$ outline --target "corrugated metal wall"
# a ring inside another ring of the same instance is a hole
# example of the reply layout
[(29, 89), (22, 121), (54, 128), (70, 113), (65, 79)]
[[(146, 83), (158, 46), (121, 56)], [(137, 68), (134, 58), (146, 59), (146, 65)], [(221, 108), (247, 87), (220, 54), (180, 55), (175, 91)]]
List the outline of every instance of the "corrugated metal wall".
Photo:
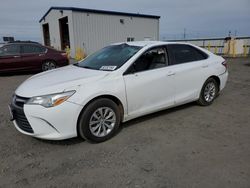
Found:
[[(159, 20), (155, 19), (135, 17), (122, 16), (114, 15), (106, 15), (93, 13), (89, 13), (73, 12), (73, 27), (75, 46), (77, 48), (83, 48), (86, 53), (88, 54), (92, 53), (101, 48), (109, 44), (117, 42), (122, 42), (127, 41), (127, 37), (132, 37), (136, 40), (144, 40), (145, 38), (149, 38), (152, 40), (159, 40)], [(120, 19), (124, 19), (124, 23), (120, 23)]]
[[(43, 33), (42, 25), (47, 23), (49, 24), (50, 40), (51, 46), (57, 49), (61, 50), (61, 44), (59, 24), (59, 19), (67, 16), (68, 18), (71, 57), (75, 57), (76, 49), (79, 48), (83, 49), (86, 54), (88, 55), (103, 47), (112, 43), (121, 42), (126, 42), (128, 37), (133, 38), (138, 41), (147, 39), (154, 40), (159, 40), (159, 19), (146, 18), (140, 17), (134, 17), (114, 15), (109, 15), (94, 13), (75, 12), (70, 10), (63, 10), (63, 13), (59, 10), (51, 10), (47, 16), (40, 22), (42, 35)], [(121, 18), (124, 21), (121, 24)]]

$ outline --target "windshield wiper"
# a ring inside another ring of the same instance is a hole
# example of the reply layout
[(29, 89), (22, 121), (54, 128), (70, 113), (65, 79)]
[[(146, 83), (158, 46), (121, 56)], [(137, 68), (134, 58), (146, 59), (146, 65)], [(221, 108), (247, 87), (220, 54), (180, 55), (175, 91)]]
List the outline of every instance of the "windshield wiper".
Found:
[(72, 64), (75, 66), (79, 66), (79, 65), (78, 61), (77, 63)]
[(83, 68), (95, 70), (98, 70), (93, 68), (94, 67), (86, 66), (80, 66), (79, 62), (75, 63), (73, 65), (78, 67)]
[(99, 70), (94, 68), (93, 67), (87, 66), (80, 66), (83, 68), (95, 70)]

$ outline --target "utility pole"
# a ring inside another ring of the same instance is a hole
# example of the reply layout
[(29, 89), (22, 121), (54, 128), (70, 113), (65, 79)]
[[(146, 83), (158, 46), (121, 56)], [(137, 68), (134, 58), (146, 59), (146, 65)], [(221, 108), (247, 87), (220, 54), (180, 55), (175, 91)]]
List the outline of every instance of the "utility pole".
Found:
[(186, 28), (184, 28), (184, 35), (183, 36), (185, 40), (186, 38)]
[(235, 30), (235, 34), (234, 34), (236, 38), (237, 34), (237, 30)]

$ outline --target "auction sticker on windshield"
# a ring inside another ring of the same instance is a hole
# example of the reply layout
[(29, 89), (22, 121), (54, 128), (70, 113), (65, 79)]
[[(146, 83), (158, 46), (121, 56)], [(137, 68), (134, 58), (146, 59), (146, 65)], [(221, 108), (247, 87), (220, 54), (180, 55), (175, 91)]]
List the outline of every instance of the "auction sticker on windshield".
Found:
[(117, 66), (103, 66), (99, 69), (102, 70), (112, 71), (115, 70)]

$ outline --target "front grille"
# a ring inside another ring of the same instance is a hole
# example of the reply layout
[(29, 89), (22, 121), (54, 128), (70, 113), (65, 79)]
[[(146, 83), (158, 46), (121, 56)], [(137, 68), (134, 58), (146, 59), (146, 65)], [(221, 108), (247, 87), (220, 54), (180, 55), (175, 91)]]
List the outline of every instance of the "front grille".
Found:
[(16, 122), (17, 126), (22, 130), (29, 133), (34, 133), (34, 132), (27, 119), (24, 112), (23, 107), (25, 103), (30, 99), (28, 98), (26, 98), (15, 95), (13, 98), (13, 100), (11, 106), (12, 114), (13, 112), (13, 117)]
[(25, 103), (29, 100), (29, 98), (21, 97), (16, 95), (13, 97), (13, 101), (15, 104), (16, 105), (20, 107), (23, 107)]
[(27, 119), (25, 115), (25, 114), (20, 111), (15, 111), (14, 109), (13, 114), (14, 118), (16, 121), (18, 127), (24, 131), (30, 133), (34, 133), (34, 132)]

